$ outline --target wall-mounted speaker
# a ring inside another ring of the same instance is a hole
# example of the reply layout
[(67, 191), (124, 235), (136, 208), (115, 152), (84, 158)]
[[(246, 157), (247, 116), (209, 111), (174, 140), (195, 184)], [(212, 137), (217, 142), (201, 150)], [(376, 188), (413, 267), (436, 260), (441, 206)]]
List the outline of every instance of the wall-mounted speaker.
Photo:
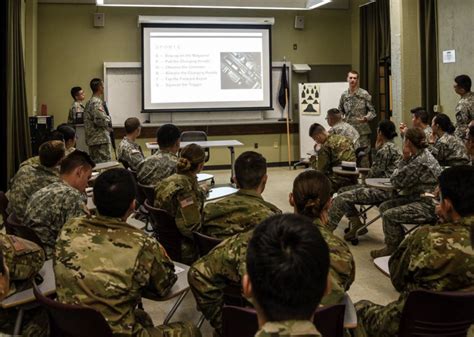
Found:
[(304, 29), (304, 17), (302, 16), (295, 16), (294, 28), (296, 29), (300, 29), (300, 30)]
[(103, 13), (94, 13), (94, 27), (104, 27), (105, 25), (105, 14)]

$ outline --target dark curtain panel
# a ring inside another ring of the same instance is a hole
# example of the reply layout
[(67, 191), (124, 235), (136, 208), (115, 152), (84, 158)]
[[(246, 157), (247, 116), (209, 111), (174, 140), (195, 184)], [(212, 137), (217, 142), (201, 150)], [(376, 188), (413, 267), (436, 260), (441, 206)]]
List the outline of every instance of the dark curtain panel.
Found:
[(7, 65), (7, 29), (8, 7), (6, 1), (0, 1), (0, 145), (2, 150), (0, 152), (0, 190), (6, 191), (7, 187), (7, 158), (6, 149), (7, 147), (6, 142), (7, 137), (6, 108), (7, 107), (6, 98)]
[(7, 145), (6, 149), (7, 155), (7, 178), (10, 179), (16, 172), (21, 162), (31, 156), (31, 145), (28, 120), (25, 80), (25, 76), (22, 41), (21, 26), (21, 0), (7, 0), (8, 6), (7, 41), (7, 108), (6, 112), (7, 122)]
[(437, 69), (438, 59), (437, 32), (437, 0), (419, 0), (420, 8), (420, 39), (422, 86), (422, 104), (432, 116), (433, 114), (433, 105), (438, 104), (438, 67)]

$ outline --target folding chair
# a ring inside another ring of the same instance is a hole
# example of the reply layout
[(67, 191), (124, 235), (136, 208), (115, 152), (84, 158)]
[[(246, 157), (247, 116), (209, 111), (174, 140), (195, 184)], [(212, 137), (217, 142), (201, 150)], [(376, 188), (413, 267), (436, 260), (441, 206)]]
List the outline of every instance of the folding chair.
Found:
[(207, 255), (207, 253), (211, 250), (221, 242), (224, 240), (208, 236), (198, 232), (193, 231), (195, 232), (191, 233), (193, 234), (194, 242), (196, 243), (199, 253), (200, 257)]
[(146, 200), (148, 200), (150, 205), (154, 205), (154, 198), (155, 194), (154, 190), (154, 186), (150, 185), (146, 185), (142, 184), (135, 180), (137, 185), (137, 194), (136, 199), (139, 205), (138, 212), (141, 215), (145, 218), (145, 223), (146, 225), (145, 230), (150, 232), (154, 229), (149, 227), (150, 221), (150, 216), (149, 212), (144, 205)]
[(31, 228), (22, 224), (16, 223), (9, 220), (4, 224), (6, 225), (6, 229), (8, 229), (9, 234), (22, 238), (37, 244), (39, 246), (44, 249), (43, 244), (43, 243), (35, 231)]
[[(207, 141), (207, 136), (206, 132), (202, 131), (183, 131), (181, 134), (180, 139), (183, 142), (204, 141)], [(210, 157), (210, 149), (208, 148), (204, 148), (205, 154), (206, 154), (205, 161), (207, 163)]]

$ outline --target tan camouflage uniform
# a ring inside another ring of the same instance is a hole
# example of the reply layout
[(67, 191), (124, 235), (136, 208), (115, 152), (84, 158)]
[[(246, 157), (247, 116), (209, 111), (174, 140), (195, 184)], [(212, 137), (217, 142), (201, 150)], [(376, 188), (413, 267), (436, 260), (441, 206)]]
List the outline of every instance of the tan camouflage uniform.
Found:
[(439, 137), (433, 145), (429, 147), (429, 150), (434, 157), (436, 158), (441, 166), (448, 166), (469, 165), (470, 163), (465, 147), (461, 139), (448, 133), (444, 133), (441, 137)]
[(331, 127), (328, 132), (331, 134), (338, 134), (344, 136), (352, 141), (354, 145), (354, 149), (358, 149), (360, 146), (359, 140), (360, 136), (358, 132), (353, 126), (348, 123), (342, 121), (338, 123)]
[(150, 318), (145, 312), (135, 309), (142, 296), (156, 300), (166, 295), (177, 279), (173, 264), (157, 241), (118, 218), (98, 216), (89, 218), (85, 217), (75, 218), (65, 224), (59, 234), (56, 246), (54, 271), (55, 271), (58, 299), (64, 303), (86, 305), (98, 310), (105, 318), (115, 335), (140, 337), (165, 336), (200, 336), (200, 331), (190, 324), (181, 322), (153, 327)]
[(332, 172), (332, 168), (336, 166), (340, 166), (342, 161), (356, 162), (356, 158), (352, 142), (347, 138), (341, 135), (329, 134), (329, 135), (326, 141), (318, 152), (317, 159), (318, 160), (312, 163), (313, 168), (323, 173), (331, 180), (333, 193), (337, 192), (339, 188), (352, 185), (357, 183), (357, 177), (338, 175)]
[(320, 337), (321, 335), (317, 330), (313, 322), (309, 321), (302, 321), (292, 320), (290, 321), (266, 322), (256, 334), (255, 337)]
[(126, 162), (132, 170), (136, 171), (138, 166), (145, 158), (142, 151), (141, 146), (136, 143), (130, 140), (125, 136), (124, 137), (118, 146), (117, 153), (117, 160)]
[(206, 197), (203, 190), (199, 187), (196, 176), (185, 175), (177, 173), (163, 180), (156, 185), (155, 190), (155, 195), (154, 206), (166, 210), (175, 220), (177, 228), (184, 237), (182, 242), (181, 249), (182, 262), (189, 265), (197, 259), (197, 253), (195, 249), (192, 232), (201, 230), (201, 224), (202, 210)]
[(469, 124), (474, 118), (474, 92), (470, 91), (462, 96), (455, 108), (456, 125), (455, 136), (462, 139), (465, 136), (466, 130)]
[(111, 120), (105, 111), (102, 99), (96, 96), (92, 96), (92, 98), (86, 103), (84, 115), (84, 124), (86, 143), (89, 148), (89, 153), (93, 161), (96, 163), (111, 161), (111, 149), (110, 151), (111, 141), (109, 131), (111, 124)]
[(169, 152), (159, 151), (151, 156), (147, 158), (138, 165), (137, 170), (137, 179), (139, 183), (146, 185), (156, 185), (162, 180), (170, 176), (176, 172), (176, 166), (178, 158), (175, 154)]
[(68, 124), (75, 124), (76, 122), (76, 121), (75, 117), (78, 112), (81, 112), (83, 115), (83, 119), (84, 117), (84, 112), (85, 108), (83, 104), (81, 102), (75, 101), (74, 101), (71, 108), (70, 108), (68, 116)]
[(280, 214), (282, 211), (272, 204), (263, 200), (262, 196), (253, 190), (244, 189), (240, 189), (237, 193), (213, 203), (208, 203), (204, 209), (204, 216), (202, 232), (207, 235), (219, 238), (226, 238), (241, 232), (249, 230), (270, 216), (276, 214)]
[(385, 306), (378, 305), (368, 301), (359, 301), (356, 306), (360, 326), (364, 329), (366, 334), (359, 334), (361, 336), (393, 337), (398, 336), (398, 330), (402, 311), (409, 292), (420, 289), (438, 291), (474, 291), (474, 251), (471, 246), (469, 236), (470, 226), (474, 224), (474, 216), (461, 219), (458, 223), (449, 223), (433, 226), (423, 226), (404, 240), (389, 260), (390, 277), (394, 286), (400, 293), (399, 299)]
[(44, 187), (45, 187), (60, 180), (57, 169), (47, 168), (42, 165), (27, 165), (20, 168), (16, 175), (12, 178), (10, 190), (5, 193), (9, 201), (7, 211), (9, 213), (15, 212), (16, 216), (22, 221), (25, 213), (28, 201), (32, 194)]
[(54, 254), (54, 249), (58, 234), (63, 225), (72, 218), (87, 214), (86, 201), (85, 196), (76, 189), (63, 181), (59, 181), (43, 188), (33, 194), (30, 199), (27, 206), (24, 219), (23, 224), (33, 229), (41, 241), (46, 254), (46, 259), (52, 259)]
[(34, 156), (24, 161), (20, 164), (20, 168), (24, 166), (31, 165), (29, 166), (41, 165), (40, 159), (39, 156)]
[[(427, 125), (424, 129), (422, 129), (425, 135), (427, 141), (428, 140), (429, 140), (432, 134), (432, 130), (431, 126)], [(405, 138), (404, 134), (401, 135), (402, 143), (405, 139)]]

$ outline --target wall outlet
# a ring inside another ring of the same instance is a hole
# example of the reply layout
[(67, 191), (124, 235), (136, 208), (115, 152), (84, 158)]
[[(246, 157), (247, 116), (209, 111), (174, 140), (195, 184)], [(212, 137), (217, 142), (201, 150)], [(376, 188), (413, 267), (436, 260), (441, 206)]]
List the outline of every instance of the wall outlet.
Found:
[(440, 105), (434, 105), (433, 107), (433, 111), (436, 113), (438, 113), (442, 112), (442, 106)]
[(273, 146), (276, 150), (279, 146), (279, 145), (277, 141), (276, 140), (273, 144)]
[(105, 25), (105, 14), (103, 13), (94, 13), (94, 27), (104, 27)]
[(259, 144), (258, 143), (254, 143), (254, 149), (258, 149)]

